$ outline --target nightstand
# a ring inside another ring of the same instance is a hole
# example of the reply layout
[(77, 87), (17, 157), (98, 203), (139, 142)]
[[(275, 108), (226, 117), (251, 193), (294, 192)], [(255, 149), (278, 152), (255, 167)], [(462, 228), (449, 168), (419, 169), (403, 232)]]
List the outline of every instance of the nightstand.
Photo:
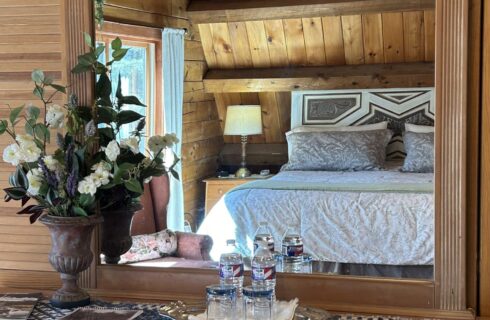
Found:
[(205, 205), (205, 214), (207, 215), (212, 208), (221, 198), (224, 194), (235, 187), (248, 182), (257, 180), (270, 178), (272, 175), (265, 176), (255, 175), (250, 176), (252, 177), (244, 178), (236, 178), (232, 177), (218, 178), (214, 177), (203, 180), (206, 184)]

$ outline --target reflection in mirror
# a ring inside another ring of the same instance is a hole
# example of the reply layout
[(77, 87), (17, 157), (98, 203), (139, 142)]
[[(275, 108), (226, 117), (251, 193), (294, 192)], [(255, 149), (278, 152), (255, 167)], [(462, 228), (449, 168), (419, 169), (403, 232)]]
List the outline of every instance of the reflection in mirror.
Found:
[[(377, 53), (357, 56), (342, 43), (368, 45), (371, 29), (348, 35), (341, 28), (357, 23), (352, 17), (318, 17), (324, 23), (308, 24), (306, 19), (247, 23), (244, 32), (213, 24), (198, 25), (200, 39), (185, 39), (182, 139), (182, 184), (186, 225), (171, 229), (167, 221), (177, 213), (166, 210), (170, 193), (179, 191), (168, 187), (172, 177), (153, 179), (146, 187), (142, 199), (143, 209), (134, 216), (131, 227), (132, 247), (118, 262), (135, 266), (217, 268), (221, 255), (232, 250), (243, 255), (246, 270), (251, 268), (254, 252), (262, 240), (266, 242), (276, 262), (278, 271), (298, 273), (323, 273), (335, 275), (432, 279), (434, 268), (434, 133), (433, 46), (428, 44), (433, 39), (427, 36), (427, 45), (404, 54), (402, 42), (379, 47)], [(148, 134), (163, 134), (162, 54), (161, 30), (149, 28), (144, 38), (128, 34), (132, 27), (125, 25), (125, 34), (99, 32), (97, 40), (107, 43), (119, 35), (132, 54), (114, 69), (123, 76), (123, 89), (145, 101), (150, 108), (133, 110), (147, 116)], [(433, 17), (433, 10), (413, 14), (402, 24), (383, 18), (381, 41), (392, 42), (396, 33), (402, 36), (420, 21), (414, 17)], [(320, 81), (314, 90), (290, 90), (312, 87), (305, 78), (317, 79), (304, 64), (326, 68), (337, 64), (332, 81)], [(292, 81), (286, 85), (272, 84), (269, 91), (263, 80), (268, 78), (268, 71)], [(380, 82), (372, 74), (406, 72), (406, 79)], [(294, 22), (302, 25), (304, 32), (300, 39), (288, 32)], [(433, 33), (432, 19), (427, 19), (421, 32)], [(332, 38), (314, 38), (313, 28), (319, 28), (319, 33)], [(298, 51), (291, 48), (292, 44), (303, 46)], [(255, 82), (259, 92), (250, 92)], [(341, 35), (332, 34), (335, 25)], [(245, 86), (238, 78), (249, 79)], [(262, 47), (255, 42), (263, 40), (266, 45)], [(383, 62), (392, 64), (384, 70)], [(406, 16), (399, 12), (391, 16)], [(266, 28), (255, 28), (258, 23)], [(264, 54), (257, 54), (258, 47)]]

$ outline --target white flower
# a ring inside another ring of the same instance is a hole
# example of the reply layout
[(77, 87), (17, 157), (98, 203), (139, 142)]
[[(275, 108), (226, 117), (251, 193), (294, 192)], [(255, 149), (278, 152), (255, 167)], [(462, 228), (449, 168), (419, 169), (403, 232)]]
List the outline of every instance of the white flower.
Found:
[(19, 164), (22, 160), (19, 146), (16, 144), (11, 144), (4, 149), (3, 154), (3, 161), (7, 162), (15, 166)]
[(115, 161), (120, 153), (120, 149), (116, 140), (112, 140), (107, 146), (105, 149), (105, 153), (107, 157), (110, 161)]
[(132, 154), (136, 154), (140, 153), (139, 148), (139, 140), (135, 137), (131, 137), (126, 139), (121, 140), (121, 147), (124, 148), (128, 148), (134, 153)]
[(38, 195), (40, 188), (41, 187), (43, 182), (41, 174), (41, 171), (38, 169), (32, 169), (27, 173), (27, 177), (29, 185), (29, 187), (27, 191), (30, 195), (34, 196)]
[(109, 179), (110, 175), (109, 171), (105, 171), (99, 170), (101, 171), (97, 171), (91, 174), (89, 177), (97, 187), (108, 184), (110, 181)]
[(153, 176), (151, 176), (147, 178), (144, 180), (144, 183), (150, 183), (153, 178)]
[(38, 161), (42, 151), (38, 148), (36, 144), (32, 143), (28, 144), (21, 144), (20, 155), (21, 159), (27, 162), (34, 162)]
[(34, 139), (34, 137), (30, 135), (24, 134), (26, 135), (22, 135), (20, 134), (16, 136), (16, 141), (22, 146), (26, 146), (30, 145), (35, 144)]
[(62, 107), (56, 104), (55, 104), (48, 106), (47, 110), (46, 119), (47, 122), (51, 128), (58, 128), (62, 127), (63, 122), (64, 118), (64, 111)]
[(105, 171), (109, 171), (111, 169), (111, 165), (108, 163), (104, 161), (102, 161), (92, 166), (92, 171), (97, 172)]
[(87, 177), (86, 178), (79, 182), (77, 190), (82, 194), (91, 194), (92, 196), (95, 195), (96, 191), (97, 191), (97, 187), (93, 180), (91, 178)]
[(43, 160), (46, 165), (47, 168), (51, 171), (55, 171), (59, 168), (60, 164), (58, 161), (51, 156), (45, 156)]
[(148, 144), (149, 149), (155, 154), (159, 152), (159, 151), (168, 147), (172, 147), (175, 144), (179, 142), (179, 140), (176, 136), (176, 135), (172, 133), (173, 134), (167, 134), (163, 136), (154, 136), (149, 139)]

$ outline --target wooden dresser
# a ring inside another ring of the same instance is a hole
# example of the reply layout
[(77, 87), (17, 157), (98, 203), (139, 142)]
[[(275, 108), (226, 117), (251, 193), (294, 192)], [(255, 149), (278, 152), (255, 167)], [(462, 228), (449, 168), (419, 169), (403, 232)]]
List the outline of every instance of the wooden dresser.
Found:
[(247, 178), (209, 178), (203, 181), (206, 183), (205, 206), (205, 214), (207, 215), (211, 209), (220, 199), (225, 193), (237, 186), (248, 182), (260, 179), (264, 179), (264, 177), (255, 177), (254, 176)]

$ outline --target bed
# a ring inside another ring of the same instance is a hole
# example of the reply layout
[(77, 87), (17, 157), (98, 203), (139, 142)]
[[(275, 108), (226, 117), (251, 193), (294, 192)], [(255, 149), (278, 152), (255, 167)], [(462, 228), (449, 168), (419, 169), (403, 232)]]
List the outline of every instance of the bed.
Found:
[[(316, 264), (315, 271), (362, 275), (425, 278), (432, 278), (434, 258), (434, 216), (433, 173), (400, 172), (405, 152), (401, 137), (401, 128), (405, 122), (429, 124), (433, 124), (432, 103), (433, 99), (432, 90), (406, 90), (406, 92), (384, 90), (354, 93), (336, 92), (331, 94), (304, 92), (301, 99), (293, 95), (292, 127), (323, 124), (319, 116), (323, 115), (330, 126), (367, 124), (382, 120), (389, 122), (395, 134), (388, 145), (388, 160), (382, 170), (356, 171), (319, 171), (297, 170), (282, 171), (268, 180), (248, 183), (232, 190), (221, 198), (208, 214), (197, 232), (210, 235), (214, 241), (211, 257), (217, 260), (225, 248), (227, 239), (235, 239), (238, 247), (244, 256), (251, 256), (254, 234), (260, 222), (267, 221), (275, 240), (276, 251), (280, 251), (281, 240), (289, 224), (295, 225), (304, 240), (304, 251), (311, 255)], [(380, 113), (375, 102), (379, 104), (379, 99), (391, 99), (390, 112)], [(294, 101), (300, 102), (301, 106), (294, 106)], [(338, 99), (341, 94), (347, 102)]]

